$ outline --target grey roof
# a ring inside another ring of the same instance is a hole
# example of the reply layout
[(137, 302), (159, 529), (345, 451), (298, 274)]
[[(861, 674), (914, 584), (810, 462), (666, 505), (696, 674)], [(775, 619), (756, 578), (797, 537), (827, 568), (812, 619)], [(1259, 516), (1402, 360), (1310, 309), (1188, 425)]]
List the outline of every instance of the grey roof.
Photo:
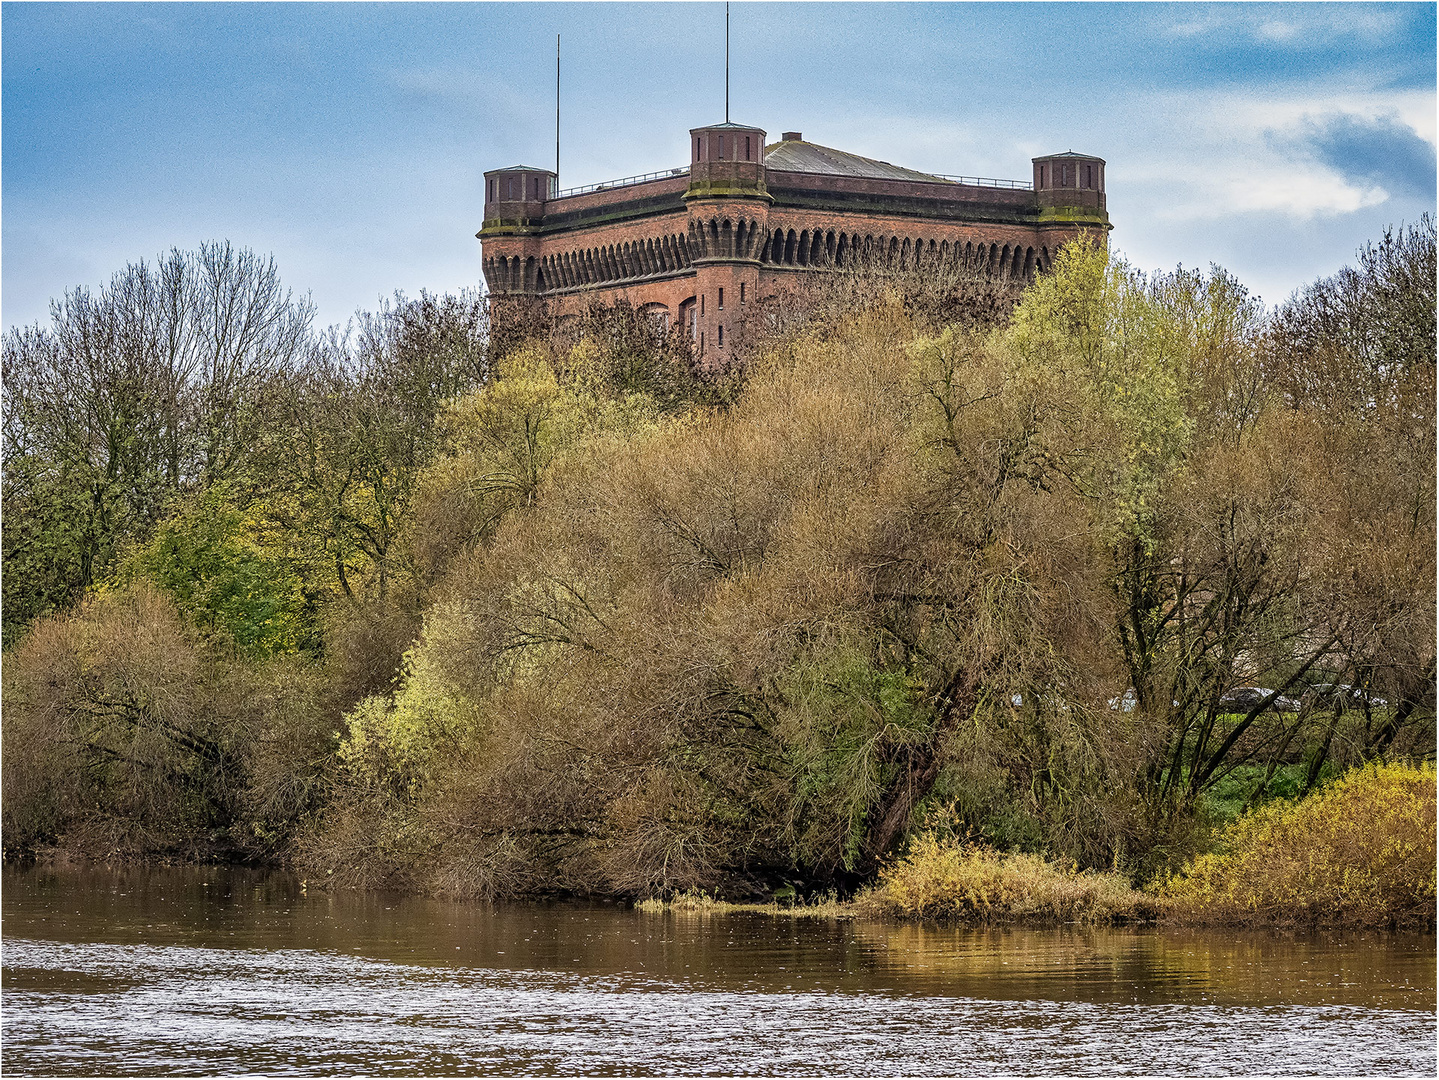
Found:
[(707, 125), (703, 125), (692, 130), (698, 131), (701, 130), (730, 129), (751, 131), (756, 130), (764, 130), (755, 125), (749, 125), (733, 122), (725, 122)]
[(767, 169), (894, 180), (907, 180), (946, 183), (942, 178), (877, 160), (799, 140), (787, 140), (766, 147), (764, 163)]
[(1032, 159), (1036, 161), (1063, 158), (1078, 158), (1103, 162), (1105, 159), (1099, 158), (1095, 155), (1078, 153), (1071, 150), (1063, 153), (1046, 155)]
[(541, 167), (521, 165), (516, 165), (490, 171), (495, 172), (526, 171), (531, 172), (545, 172), (553, 174), (553, 170)]

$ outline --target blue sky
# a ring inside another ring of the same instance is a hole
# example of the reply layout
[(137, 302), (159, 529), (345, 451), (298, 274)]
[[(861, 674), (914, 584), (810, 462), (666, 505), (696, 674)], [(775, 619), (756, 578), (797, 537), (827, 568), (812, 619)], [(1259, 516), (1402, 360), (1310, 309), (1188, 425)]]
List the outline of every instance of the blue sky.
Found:
[[(286, 284), (314, 297), (323, 323), (338, 322), (395, 291), (449, 290), (479, 282), (483, 170), (507, 165), (552, 163), (554, 34), (565, 38), (562, 187), (685, 164), (688, 128), (723, 118), (723, 4), (463, 4), (3, 4), (0, 312), (6, 327), (46, 318), (49, 298), (76, 284), (97, 286), (127, 262), (219, 238), (275, 255)], [(1113, 247), (1143, 269), (1222, 264), (1271, 304), (1352, 259), (1359, 244), (1435, 208), (1436, 4), (732, 4), (731, 118), (923, 170), (1028, 179), (1030, 157), (1071, 148), (1106, 158)]]

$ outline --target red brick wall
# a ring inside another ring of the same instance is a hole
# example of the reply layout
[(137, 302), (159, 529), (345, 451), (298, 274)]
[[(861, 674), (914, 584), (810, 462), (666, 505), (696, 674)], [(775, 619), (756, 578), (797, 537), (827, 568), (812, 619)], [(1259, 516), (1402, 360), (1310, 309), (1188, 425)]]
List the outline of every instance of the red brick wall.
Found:
[[(736, 199), (706, 197), (693, 187), (685, 203), (689, 174), (545, 201), (538, 219), (502, 224), (486, 205), (486, 228), (480, 233), (486, 279), (493, 293), (518, 292), (551, 296), (562, 318), (596, 302), (608, 304), (624, 299), (637, 308), (661, 304), (671, 322), (681, 319), (683, 305), (694, 300), (693, 330), (707, 366), (719, 366), (727, 360), (749, 306), (780, 288), (807, 265), (828, 266), (858, 238), (879, 250), (893, 250), (908, 263), (918, 241), (925, 258), (943, 255), (981, 259), (994, 273), (1027, 275), (1048, 265), (1062, 244), (1087, 230), (1106, 236), (1102, 192), (1067, 192), (1066, 204), (1081, 194), (1095, 205), (1085, 207), (1099, 222), (1057, 220), (1042, 208), (1055, 202), (1046, 191), (796, 173), (767, 170), (769, 196), (761, 188)], [(821, 238), (819, 259), (809, 257), (816, 233)], [(783, 235), (782, 249), (773, 242), (777, 231)]]

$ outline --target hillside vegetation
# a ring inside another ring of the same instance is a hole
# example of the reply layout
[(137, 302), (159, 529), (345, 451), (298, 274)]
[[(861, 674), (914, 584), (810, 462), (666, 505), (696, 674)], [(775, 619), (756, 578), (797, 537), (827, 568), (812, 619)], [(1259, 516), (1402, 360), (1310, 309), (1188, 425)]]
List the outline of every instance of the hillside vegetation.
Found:
[[(568, 892), (636, 897), (842, 894), (879, 879), (898, 897), (898, 856), (928, 866), (915, 911), (964, 907), (933, 884), (948, 875), (988, 905), (1001, 865), (1030, 874), (1034, 910), (1134, 910), (1130, 884), (1239, 898), (1264, 892), (1243, 852), (1297, 813), (1308, 831), (1348, 810), (1336, 773), (1369, 762), (1432, 762), (1435, 748), (1435, 230), (1428, 219), (1362, 250), (1357, 264), (1268, 312), (1223, 270), (1143, 275), (1102, 250), (1076, 243), (1020, 296), (978, 280), (894, 267), (813, 277), (793, 296), (752, 313), (743, 369), (716, 381), (692, 370), (686, 344), (622, 307), (554, 326), (542, 310), (495, 309), (476, 296), (405, 299), (320, 335), (265, 262), (218, 245), (123, 270), (101, 294), (70, 293), (51, 323), (6, 335), (4, 837), (7, 854), (41, 850), (286, 860), (311, 880), (493, 898)], [(1337, 868), (1364, 844), (1352, 836), (1325, 849)], [(1407, 789), (1433, 814), (1433, 769)]]

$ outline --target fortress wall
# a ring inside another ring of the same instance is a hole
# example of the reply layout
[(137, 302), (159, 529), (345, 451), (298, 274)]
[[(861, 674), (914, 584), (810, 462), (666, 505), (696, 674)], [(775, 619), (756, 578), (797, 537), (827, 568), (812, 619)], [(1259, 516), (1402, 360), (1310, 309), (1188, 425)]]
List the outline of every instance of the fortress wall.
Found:
[[(591, 304), (627, 303), (684, 326), (702, 346), (701, 361), (712, 368), (726, 363), (748, 315), (763, 298), (781, 296), (800, 273), (877, 261), (900, 268), (962, 262), (997, 277), (1026, 279), (1048, 267), (1063, 244), (1088, 230), (1107, 243), (1103, 160), (1070, 153), (1034, 159), (1036, 190), (865, 176), (864, 159), (831, 150), (831, 159), (851, 162), (852, 172), (805, 172), (768, 168), (738, 153), (747, 139), (762, 147), (763, 131), (727, 124), (692, 130), (692, 165), (680, 174), (561, 198), (540, 198), (538, 193), (554, 189), (554, 173), (522, 166), (487, 173), (487, 192), (528, 197), (486, 203), (482, 238), (484, 274), (492, 292), (547, 296), (561, 317), (578, 314)], [(1044, 183), (1059, 177), (1062, 189)]]

